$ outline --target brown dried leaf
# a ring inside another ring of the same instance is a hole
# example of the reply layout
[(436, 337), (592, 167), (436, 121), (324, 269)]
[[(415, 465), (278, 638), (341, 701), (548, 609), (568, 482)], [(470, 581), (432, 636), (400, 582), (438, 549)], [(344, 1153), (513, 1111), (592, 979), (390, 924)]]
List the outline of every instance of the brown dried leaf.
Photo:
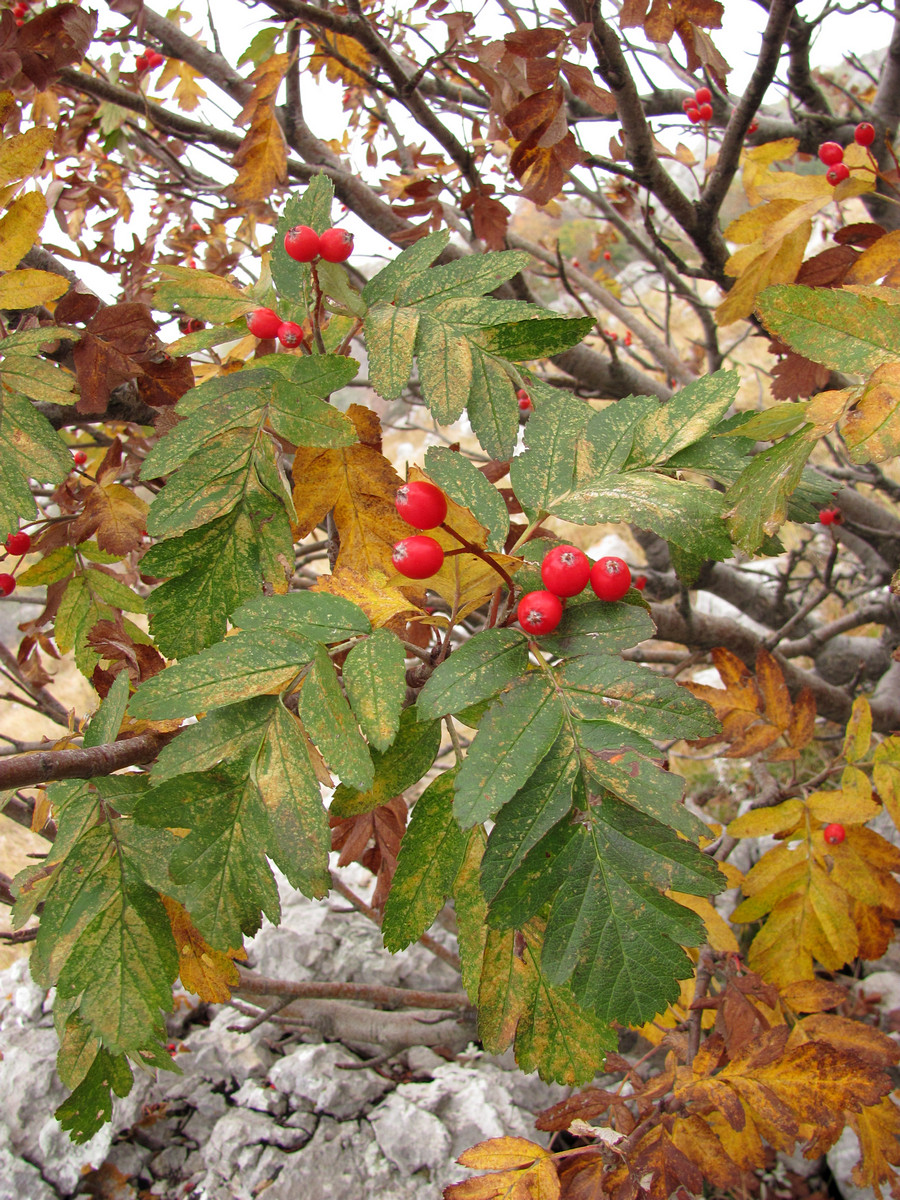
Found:
[(396, 867), (400, 844), (406, 826), (407, 806), (403, 797), (397, 796), (388, 803), (366, 813), (347, 818), (329, 817), (332, 831), (332, 850), (341, 852), (337, 865), (345, 866), (354, 861), (358, 861), (376, 876), (376, 887), (371, 903), (376, 909), (384, 906)]

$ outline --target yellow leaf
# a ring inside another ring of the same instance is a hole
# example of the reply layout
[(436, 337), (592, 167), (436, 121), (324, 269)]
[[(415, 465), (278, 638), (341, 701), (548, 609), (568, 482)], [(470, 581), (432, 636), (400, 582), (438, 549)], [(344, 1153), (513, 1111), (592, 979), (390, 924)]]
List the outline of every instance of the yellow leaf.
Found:
[(754, 809), (733, 820), (727, 827), (728, 835), (735, 837), (763, 837), (794, 830), (804, 816), (804, 804), (798, 799), (792, 798), (777, 806)]
[(70, 287), (69, 281), (55, 273), (32, 269), (23, 269), (10, 272), (0, 277), (0, 308), (19, 310), (49, 303), (61, 297)]
[(856, 463), (881, 462), (900, 453), (900, 363), (895, 362), (876, 367), (863, 389), (860, 398), (841, 421), (841, 431), (849, 449), (851, 460)]
[(874, 751), (873, 783), (896, 828), (900, 829), (900, 737), (892, 736), (885, 739)]
[(391, 557), (393, 544), (410, 535), (410, 528), (395, 511), (394, 496), (402, 481), (380, 449), (380, 426), (376, 415), (362, 406), (351, 404), (347, 414), (357, 427), (361, 442), (348, 447), (336, 449), (298, 448), (293, 467), (294, 488), (293, 496), (297, 517), (295, 535), (300, 538), (312, 531), (332, 508), (340, 543), (336, 567), (348, 566), (359, 574), (381, 569), (389, 578), (395, 575)]
[(836, 1007), (847, 1000), (847, 993), (844, 988), (833, 982), (817, 978), (815, 979), (798, 981), (780, 989), (781, 1000), (796, 1013), (815, 1013)]
[(715, 317), (718, 324), (724, 326), (749, 316), (752, 312), (759, 292), (771, 284), (793, 282), (801, 265), (811, 230), (811, 222), (807, 221), (789, 236), (780, 247), (773, 247), (755, 259), (750, 267), (741, 276), (715, 311)]
[(813, 426), (816, 436), (822, 436), (830, 432), (843, 414), (848, 404), (856, 394), (856, 389), (847, 389), (820, 392), (811, 398), (806, 407), (806, 417)]
[(502, 1137), (481, 1142), (463, 1152), (457, 1160), (460, 1164), (474, 1169), (491, 1170), (505, 1170), (528, 1165), (536, 1160), (549, 1157), (549, 1152), (543, 1147), (524, 1138), (518, 1137)]
[(364, 575), (347, 566), (339, 566), (333, 575), (321, 576), (311, 590), (342, 596), (357, 604), (364, 612), (374, 627), (386, 626), (398, 617), (412, 619), (425, 614), (400, 590), (387, 584), (388, 573), (375, 567)]
[(275, 189), (287, 181), (287, 146), (273, 105), (262, 105), (256, 111), (253, 122), (232, 160), (232, 166), (237, 170), (237, 176), (227, 189), (228, 196), (238, 205), (247, 205), (266, 201)]
[(784, 731), (789, 727), (792, 717), (792, 707), (789, 693), (781, 670), (773, 656), (764, 648), (760, 648), (756, 661), (756, 670), (757, 682), (763, 698), (766, 718), (773, 724)]
[(871, 1187), (876, 1197), (881, 1200), (881, 1184), (890, 1189), (891, 1195), (896, 1195), (896, 1173), (893, 1168), (900, 1167), (900, 1109), (892, 1097), (885, 1097), (878, 1105), (863, 1107), (859, 1113), (848, 1113), (849, 1122), (859, 1138), (861, 1159), (853, 1168), (852, 1179), (860, 1188)]
[(191, 112), (198, 107), (200, 100), (206, 98), (207, 94), (198, 81), (202, 77), (200, 72), (178, 59), (168, 58), (156, 83), (156, 91), (160, 92), (171, 83), (175, 82), (174, 98), (179, 107), (186, 112)]
[(41, 165), (54, 140), (54, 130), (46, 128), (31, 128), (24, 133), (0, 138), (0, 186), (26, 178), (36, 172)]
[(854, 776), (847, 778), (847, 786), (839, 790), (816, 792), (810, 795), (807, 800), (807, 806), (812, 816), (823, 823), (838, 822), (845, 825), (862, 824), (870, 820), (881, 811), (881, 806), (872, 799), (870, 786), (865, 775), (853, 768)]
[(233, 959), (246, 960), (246, 954), (242, 946), (225, 951), (213, 950), (194, 927), (186, 910), (175, 900), (167, 896), (162, 896), (163, 902), (166, 909), (179, 955), (179, 973), (184, 987), (205, 1001), (212, 1003), (225, 1003), (231, 998), (231, 989), (241, 981)]
[(900, 259), (900, 231), (894, 230), (880, 237), (862, 253), (846, 274), (844, 281), (849, 284), (871, 284), (881, 278), (890, 270), (895, 267)]
[(707, 933), (707, 941), (714, 951), (738, 954), (740, 948), (734, 932), (729, 923), (725, 921), (708, 899), (667, 889), (665, 893), (668, 897), (697, 914), (703, 920)]
[(324, 32), (316, 37), (316, 49), (309, 62), (309, 69), (315, 74), (319, 74), (324, 64), (327, 79), (333, 82), (340, 82), (348, 86), (364, 86), (365, 78), (352, 68), (357, 67), (366, 72), (370, 64), (369, 55), (360, 42), (350, 36), (338, 33)]
[(34, 245), (46, 215), (46, 204), (43, 196), (38, 192), (28, 192), (12, 202), (8, 211), (0, 221), (0, 271), (11, 271), (16, 267), (25, 255)]

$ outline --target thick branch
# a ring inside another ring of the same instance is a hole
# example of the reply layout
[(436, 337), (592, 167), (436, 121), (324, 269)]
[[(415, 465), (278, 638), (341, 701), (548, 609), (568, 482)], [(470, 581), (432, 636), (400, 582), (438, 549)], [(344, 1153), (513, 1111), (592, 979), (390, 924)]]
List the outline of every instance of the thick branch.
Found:
[(95, 747), (53, 751), (49, 750), (10, 757), (0, 761), (0, 790), (20, 788), (61, 779), (105, 776), (125, 767), (151, 762), (174, 735), (151, 731), (119, 742)]

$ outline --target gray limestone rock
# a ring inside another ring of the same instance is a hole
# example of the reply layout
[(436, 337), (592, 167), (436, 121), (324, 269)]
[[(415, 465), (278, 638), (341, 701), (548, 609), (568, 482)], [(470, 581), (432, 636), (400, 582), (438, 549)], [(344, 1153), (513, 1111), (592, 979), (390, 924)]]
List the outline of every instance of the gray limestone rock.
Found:
[(307, 1111), (327, 1114), (340, 1120), (346, 1120), (360, 1115), (392, 1086), (389, 1082), (371, 1071), (341, 1070), (338, 1064), (362, 1061), (338, 1044), (301, 1045), (276, 1063), (269, 1072), (268, 1078), (278, 1091), (288, 1095), (294, 1105)]

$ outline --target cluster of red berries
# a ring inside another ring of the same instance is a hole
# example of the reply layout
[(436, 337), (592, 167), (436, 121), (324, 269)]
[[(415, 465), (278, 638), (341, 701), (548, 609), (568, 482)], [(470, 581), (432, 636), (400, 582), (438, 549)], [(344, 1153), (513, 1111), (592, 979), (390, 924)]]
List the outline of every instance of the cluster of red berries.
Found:
[(520, 412), (525, 413), (530, 413), (533, 409), (533, 403), (529, 394), (526, 389), (519, 389), (516, 394)]
[[(414, 481), (401, 486), (395, 495), (395, 505), (400, 518), (414, 528), (421, 530), (437, 528), (444, 522), (448, 509), (446, 498), (440, 488), (428, 481)], [(418, 580), (428, 578), (440, 570), (444, 560), (444, 550), (435, 538), (420, 533), (401, 540), (394, 545), (392, 553), (392, 563), (404, 577)]]
[(832, 508), (825, 508), (819, 511), (819, 520), (822, 525), (838, 525), (842, 524), (843, 518), (839, 508), (836, 507)]
[(846, 834), (844, 826), (839, 823), (831, 823), (826, 825), (823, 832), (824, 840), (831, 845), (839, 845), (845, 840)]
[[(850, 171), (844, 160), (844, 147), (833, 141), (826, 141), (819, 146), (818, 155), (821, 162), (828, 167), (826, 178), (829, 183), (835, 186), (850, 176)], [(875, 128), (871, 123), (861, 122), (855, 129), (854, 138), (857, 144), (863, 147), (870, 147), (875, 138)]]
[(302, 263), (309, 263), (320, 257), (329, 263), (340, 263), (346, 261), (353, 251), (353, 236), (349, 231), (336, 227), (329, 228), (319, 235), (310, 226), (298, 225), (289, 230), (285, 236), (284, 245), (286, 253), (295, 260)]
[(152, 48), (149, 48), (140, 55), (136, 57), (135, 64), (135, 69), (139, 75), (149, 70), (153, 70), (165, 61), (164, 56)]
[(24, 0), (19, 0), (13, 5), (11, 10), (17, 26), (23, 25), (24, 18), (28, 10), (28, 3)]
[(249, 331), (256, 337), (262, 339), (272, 339), (277, 338), (284, 348), (293, 349), (300, 345), (304, 340), (304, 331), (301, 325), (292, 321), (284, 321), (274, 310), (267, 308), (257, 308), (246, 317)]
[[(8, 535), (5, 542), (5, 548), (8, 555), (18, 557), (25, 555), (31, 547), (31, 539), (29, 534), (23, 530)], [(0, 573), (0, 593), (5, 596), (11, 595), (16, 585), (15, 577), (8, 573)]]
[(709, 88), (704, 85), (696, 89), (694, 96), (686, 99), (682, 104), (683, 110), (692, 124), (702, 123), (706, 124), (713, 118), (713, 109), (711, 104), (712, 94)]
[(528, 593), (519, 600), (517, 614), (520, 625), (529, 633), (544, 634), (552, 632), (557, 626), (563, 615), (563, 600), (580, 594), (589, 583), (596, 596), (605, 602), (616, 602), (623, 598), (631, 586), (631, 571), (623, 559), (613, 556), (603, 557), (592, 565), (586, 555), (575, 546), (564, 544), (555, 547), (546, 554), (541, 564), (541, 577), (546, 589)]

